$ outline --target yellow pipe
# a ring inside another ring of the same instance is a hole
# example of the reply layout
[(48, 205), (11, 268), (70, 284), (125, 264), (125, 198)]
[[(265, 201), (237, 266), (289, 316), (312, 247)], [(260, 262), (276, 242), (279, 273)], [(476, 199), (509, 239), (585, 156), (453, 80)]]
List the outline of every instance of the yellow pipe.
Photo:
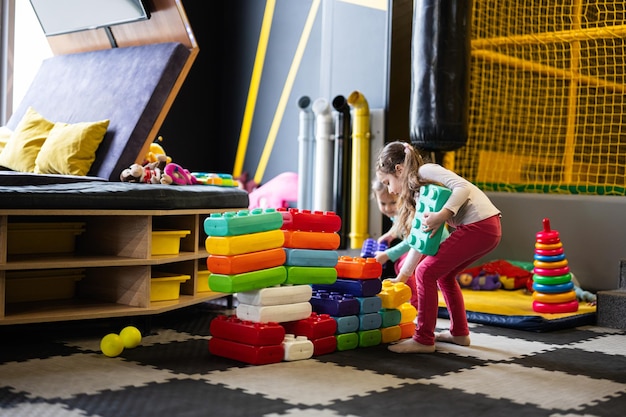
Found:
[(350, 244), (352, 249), (357, 249), (362, 247), (364, 241), (368, 236), (369, 212), (369, 187), (370, 181), (369, 177), (370, 155), (370, 114), (368, 102), (359, 91), (353, 91), (347, 99), (348, 104), (353, 108), (352, 144), (351, 191), (350, 236)]

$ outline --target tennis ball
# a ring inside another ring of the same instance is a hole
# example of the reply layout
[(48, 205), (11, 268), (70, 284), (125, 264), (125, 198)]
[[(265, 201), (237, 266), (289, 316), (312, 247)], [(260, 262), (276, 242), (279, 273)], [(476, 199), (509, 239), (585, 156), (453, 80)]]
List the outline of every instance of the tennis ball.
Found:
[(142, 337), (141, 333), (136, 327), (132, 326), (124, 327), (120, 333), (120, 336), (123, 342), (123, 346), (126, 348), (132, 348), (136, 347), (140, 344)]
[(100, 346), (101, 350), (103, 354), (109, 357), (115, 357), (122, 353), (124, 348), (124, 344), (121, 337), (115, 333), (111, 333), (106, 335), (101, 339)]

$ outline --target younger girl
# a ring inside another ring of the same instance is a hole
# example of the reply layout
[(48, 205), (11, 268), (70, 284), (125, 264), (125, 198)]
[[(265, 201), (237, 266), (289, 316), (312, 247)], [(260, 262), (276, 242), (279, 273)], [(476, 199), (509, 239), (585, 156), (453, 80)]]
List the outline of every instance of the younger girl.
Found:
[[(458, 273), (496, 247), (501, 238), (500, 212), (479, 188), (453, 172), (435, 163), (424, 163), (419, 155), (410, 144), (397, 141), (388, 143), (382, 150), (376, 163), (376, 175), (379, 181), (386, 185), (390, 193), (399, 195), (401, 203), (396, 221), (398, 228), (404, 236), (409, 236), (421, 185), (438, 184), (449, 188), (452, 193), (442, 209), (437, 212), (423, 213), (423, 231), (433, 234), (446, 223), (455, 230), (442, 242), (436, 255), (422, 257), (416, 249), (411, 248), (396, 278), (389, 280), (393, 282), (407, 282), (414, 272), (417, 282), (417, 324), (413, 337), (389, 346), (389, 350), (399, 353), (429, 353), (435, 351), (435, 340), (468, 346), (470, 342), (465, 306), (461, 290), (456, 279)], [(438, 287), (442, 293), (450, 316), (450, 330), (435, 335), (438, 307)]]
[[(394, 223), (391, 228), (377, 239), (377, 243), (385, 242), (388, 248), (387, 250), (375, 252), (375, 259), (384, 266), (389, 262), (392, 262), (394, 267), (393, 276), (396, 276), (409, 249), (409, 243), (402, 239), (399, 243), (392, 245), (395, 240), (399, 238), (395, 232), (396, 228)], [(377, 205), (382, 214), (388, 217), (393, 224), (397, 215), (398, 200), (398, 196), (393, 194), (389, 193), (387, 186), (383, 185), (380, 181), (374, 180), (372, 184), (372, 193), (376, 199)]]

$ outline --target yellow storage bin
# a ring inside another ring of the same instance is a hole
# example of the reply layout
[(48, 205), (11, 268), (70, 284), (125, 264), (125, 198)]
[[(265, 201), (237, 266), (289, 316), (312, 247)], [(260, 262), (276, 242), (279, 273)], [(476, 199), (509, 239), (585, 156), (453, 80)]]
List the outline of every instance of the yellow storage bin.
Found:
[(152, 231), (152, 246), (151, 255), (177, 255), (180, 250), (180, 240), (192, 232), (188, 230), (166, 230), (162, 231)]
[(159, 272), (152, 273), (151, 284), (150, 301), (178, 300), (180, 296), (180, 284), (190, 279), (190, 275), (185, 275), (171, 274)]
[(85, 222), (51, 222), (49, 223), (8, 223), (7, 246), (7, 255), (21, 254), (72, 253), (75, 249), (75, 243), (76, 237), (85, 231)]
[(69, 299), (75, 297), (76, 282), (80, 281), (85, 276), (84, 269), (59, 269), (55, 270), (6, 271), (6, 303), (12, 303), (50, 300)]
[(197, 275), (198, 279), (197, 284), (197, 292), (206, 292), (211, 291), (209, 284), (209, 277), (211, 273), (207, 270), (200, 270), (202, 271), (198, 271)]

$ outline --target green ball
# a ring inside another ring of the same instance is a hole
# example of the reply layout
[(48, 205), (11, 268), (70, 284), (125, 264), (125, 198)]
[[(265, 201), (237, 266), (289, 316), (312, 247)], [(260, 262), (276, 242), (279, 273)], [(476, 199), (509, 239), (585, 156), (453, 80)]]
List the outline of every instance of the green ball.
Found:
[(100, 347), (103, 354), (109, 357), (115, 357), (122, 353), (124, 347), (124, 343), (119, 335), (111, 333), (103, 337), (100, 343)]
[(123, 342), (124, 348), (133, 348), (137, 347), (140, 343), (142, 338), (141, 332), (137, 328), (133, 326), (124, 327), (120, 333), (120, 336)]

